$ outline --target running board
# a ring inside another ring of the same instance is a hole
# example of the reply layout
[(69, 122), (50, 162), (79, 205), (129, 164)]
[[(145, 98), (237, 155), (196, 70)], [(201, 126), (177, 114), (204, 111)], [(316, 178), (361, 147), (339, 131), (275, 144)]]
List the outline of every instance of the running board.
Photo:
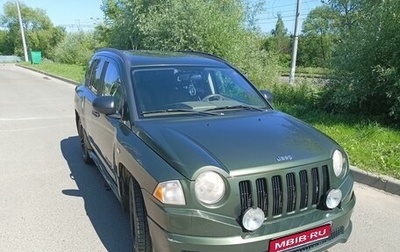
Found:
[(96, 165), (98, 169), (107, 183), (110, 187), (113, 192), (117, 197), (121, 202), (121, 200), (118, 188), (114, 181), (110, 176), (106, 170), (104, 166), (98, 157), (93, 151), (89, 151), (89, 155)]

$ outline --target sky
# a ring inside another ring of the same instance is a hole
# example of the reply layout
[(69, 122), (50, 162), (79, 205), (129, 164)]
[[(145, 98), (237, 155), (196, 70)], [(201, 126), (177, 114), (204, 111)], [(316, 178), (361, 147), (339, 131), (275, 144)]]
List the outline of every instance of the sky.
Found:
[[(44, 9), (54, 25), (60, 25), (66, 27), (67, 31), (76, 31), (79, 29), (88, 30), (93, 29), (96, 24), (102, 21), (103, 17), (103, 13), (100, 8), (102, 4), (102, 0), (22, 0), (18, 0), (31, 8), (39, 8)], [(278, 13), (280, 13), (283, 19), (285, 26), (288, 30), (289, 33), (293, 34), (294, 32), (295, 17), (297, 0), (265, 0), (265, 5), (264, 10), (259, 14), (257, 23), (263, 32), (268, 33), (275, 27)], [(300, 15), (300, 21), (304, 20), (309, 12), (316, 7), (321, 5), (321, 0), (298, 0), (301, 1)], [(7, 1), (11, 1), (15, 2), (17, 0), (0, 0), (0, 13), (3, 13), (3, 6)], [(301, 23), (299, 28), (301, 32)]]
[[(54, 25), (58, 26), (59, 25), (66, 27), (68, 31), (77, 31), (79, 27), (85, 30), (92, 29), (96, 24), (96, 22), (100, 22), (103, 18), (103, 13), (100, 8), (102, 4), (102, 0), (19, 0), (19, 2), (24, 4), (32, 8), (39, 8), (45, 10), (48, 16)], [(3, 13), (3, 5), (9, 1), (16, 2), (16, 0), (0, 0), (0, 12)]]
[[(265, 4), (264, 9), (260, 15), (257, 16), (258, 20), (257, 24), (261, 27), (263, 32), (269, 32), (274, 29), (278, 17), (278, 13), (280, 13), (282, 17), (285, 26), (290, 34), (294, 34), (295, 21), (296, 15), (297, 0), (264, 0)], [(300, 0), (300, 7), (299, 11), (300, 13), (300, 17), (299, 32), (301, 32), (301, 24), (306, 18), (309, 12), (313, 9), (317, 7), (322, 5), (321, 0)]]

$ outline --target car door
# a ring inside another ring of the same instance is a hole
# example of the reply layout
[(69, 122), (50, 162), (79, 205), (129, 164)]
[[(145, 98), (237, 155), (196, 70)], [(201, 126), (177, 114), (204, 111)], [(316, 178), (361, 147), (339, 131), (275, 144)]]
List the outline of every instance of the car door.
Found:
[(101, 160), (109, 176), (115, 181), (116, 177), (116, 168), (114, 165), (114, 148), (115, 146), (117, 129), (122, 122), (122, 107), (124, 103), (124, 94), (122, 88), (120, 68), (117, 63), (117, 62), (109, 58), (105, 58), (104, 70), (104, 74), (101, 81), (102, 85), (101, 92), (97, 95), (102, 96), (115, 96), (117, 103), (117, 114), (111, 115), (96, 113), (94, 120), (92, 131), (92, 136), (97, 155)]
[(98, 57), (93, 57), (90, 62), (88, 69), (85, 75), (85, 89), (81, 89), (84, 94), (79, 94), (82, 98), (80, 102), (81, 102), (81, 111), (82, 109), (81, 117), (82, 123), (85, 129), (91, 143), (92, 145), (92, 134), (93, 124), (96, 117), (93, 113), (93, 107), (92, 105), (93, 101), (101, 92), (104, 70), (105, 60)]

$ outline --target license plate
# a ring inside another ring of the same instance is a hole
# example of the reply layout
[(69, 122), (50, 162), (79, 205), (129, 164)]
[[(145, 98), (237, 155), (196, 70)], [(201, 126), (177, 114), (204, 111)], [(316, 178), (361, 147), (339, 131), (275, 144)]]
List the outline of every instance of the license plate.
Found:
[(332, 225), (328, 224), (323, 226), (309, 230), (298, 233), (284, 237), (276, 239), (270, 241), (269, 248), (268, 252), (277, 252), (289, 250), (298, 247), (311, 243), (328, 238), (331, 233), (331, 226)]

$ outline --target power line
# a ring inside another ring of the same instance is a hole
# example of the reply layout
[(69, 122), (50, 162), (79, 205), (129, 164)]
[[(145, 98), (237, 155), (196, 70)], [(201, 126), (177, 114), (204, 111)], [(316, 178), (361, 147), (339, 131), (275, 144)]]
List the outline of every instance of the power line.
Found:
[[(281, 12), (279, 13), (287, 12), (291, 12), (295, 13), (296, 9), (296, 2), (291, 3), (293, 4), (275, 5), (270, 6), (272, 7), (267, 6), (264, 11), (260, 11), (259, 14), (259, 15), (268, 14), (275, 12)], [(311, 1), (307, 1), (303, 2), (303, 4), (307, 4), (308, 9), (309, 9), (309, 5), (306, 3), (314, 3), (318, 2), (321, 3), (321, 1), (319, 0), (309, 0)], [(291, 9), (287, 8), (283, 11), (277, 11), (277, 9), (280, 9), (285, 7), (293, 7)], [(303, 10), (305, 8), (304, 6)]]
[(299, 6), (299, 14), (297, 11), (297, 0), (293, 0), (290, 4), (281, 2), (276, 0), (277, 1), (267, 1), (267, 6), (255, 16), (255, 24), (261, 28), (265, 31), (272, 29), (278, 18), (278, 13), (282, 19), (287, 27), (291, 30), (294, 28), (294, 22), (297, 18), (296, 14), (298, 14), (298, 22), (301, 27), (301, 23), (305, 21), (311, 9), (313, 9), (323, 4), (320, 0), (302, 0), (302, 6)]
[[(290, 4), (278, 5), (277, 6), (273, 5), (274, 8), (278, 8), (292, 6), (295, 8), (296, 8), (297, 2), (294, 2)], [(321, 4), (321, 0), (310, 0), (308, 1), (303, 1), (302, 4), (311, 3), (320, 2)]]
[[(292, 13), (296, 13), (296, 4), (295, 0), (294, 2), (290, 4), (276, 5), (273, 4), (270, 6), (267, 5), (267, 7), (263, 9), (265, 10), (259, 12), (258, 16), (267, 15), (271, 14), (272, 13), (287, 13), (291, 12)], [(303, 8), (302, 6), (302, 11), (306, 10), (304, 9), (310, 10), (310, 8), (309, 4), (314, 3), (314, 4), (321, 3), (321, 0), (308, 0), (310, 1), (306, 1), (302, 2)], [(285, 8), (283, 7), (293, 7), (291, 8)], [(283, 8), (283, 10), (278, 10), (281, 9)]]
[[(255, 23), (258, 25), (274, 24), (276, 24), (276, 21), (268, 21), (270, 22), (265, 22)], [(295, 20), (296, 19), (292, 19), (288, 20), (284, 20), (287, 22), (294, 22)], [(302, 19), (299, 21), (303, 21), (306, 19)]]
[[(266, 18), (259, 18), (256, 20), (260, 21), (271, 20), (275, 20), (278, 18), (276, 17), (270, 17)], [(292, 15), (281, 16), (281, 18), (292, 18), (297, 16), (294, 14)], [(309, 15), (307, 14), (300, 14), (300, 17), (306, 17)]]

